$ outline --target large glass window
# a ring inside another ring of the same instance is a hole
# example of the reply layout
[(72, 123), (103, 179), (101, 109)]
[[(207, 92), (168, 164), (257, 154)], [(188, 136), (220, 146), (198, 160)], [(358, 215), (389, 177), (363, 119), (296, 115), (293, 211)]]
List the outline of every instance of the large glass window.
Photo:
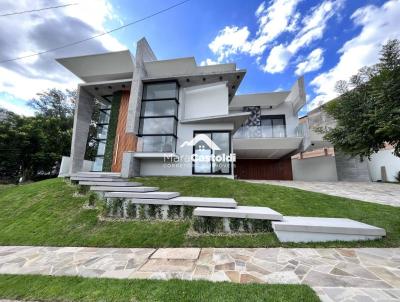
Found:
[[(231, 163), (222, 159), (225, 154), (225, 158), (230, 155), (231, 147), (231, 136), (230, 132), (226, 131), (204, 131), (198, 132), (194, 132), (194, 138), (196, 135), (203, 134), (207, 136), (211, 139), (214, 144), (218, 146), (220, 150), (215, 150), (211, 149), (209, 145), (202, 140), (198, 141), (195, 145), (193, 151), (197, 159), (203, 159), (194, 161), (193, 166), (193, 174), (231, 174)], [(204, 160), (208, 158), (210, 160)]]
[(175, 152), (178, 115), (178, 94), (179, 88), (176, 82), (165, 82), (163, 83), (145, 83), (144, 86), (139, 129), (139, 134), (142, 138), (142, 152)]
[(108, 130), (108, 126), (110, 118), (112, 96), (104, 96), (101, 104), (100, 105), (99, 114), (97, 124), (97, 132), (96, 136), (97, 144), (97, 151), (94, 163), (91, 171), (102, 171), (103, 167), (104, 156), (107, 138)]
[(275, 115), (273, 116), (261, 116), (262, 137), (286, 137), (285, 116), (283, 115)]
[(174, 99), (178, 99), (178, 90), (177, 83), (175, 82), (164, 82), (162, 83), (146, 83), (144, 87), (143, 99), (147, 100), (162, 99), (166, 99), (170, 98)]

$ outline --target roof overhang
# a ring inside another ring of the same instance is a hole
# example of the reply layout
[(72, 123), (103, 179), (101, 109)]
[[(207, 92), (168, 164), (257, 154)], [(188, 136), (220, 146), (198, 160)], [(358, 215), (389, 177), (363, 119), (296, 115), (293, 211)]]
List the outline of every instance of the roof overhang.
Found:
[(232, 101), (229, 105), (230, 109), (241, 109), (247, 106), (259, 106), (262, 108), (274, 108), (278, 106), (283, 103), (290, 93), (289, 91), (279, 91), (281, 92), (261, 93), (252, 94), (238, 95), (234, 96)]
[(233, 123), (234, 127), (233, 132), (235, 132), (247, 119), (250, 115), (250, 112), (245, 112), (241, 113), (237, 113), (225, 115), (213, 116), (198, 118), (182, 120), (181, 119), (180, 123), (185, 124), (208, 124), (229, 123)]
[(130, 91), (132, 79), (124, 79), (122, 80), (104, 81), (98, 82), (84, 83), (79, 85), (79, 87), (85, 89), (85, 91), (89, 93), (94, 97), (101, 98), (104, 96), (112, 95), (114, 93), (118, 91)]
[(123, 50), (125, 51), (110, 52), (99, 54), (62, 58), (58, 58), (55, 60), (79, 78), (86, 82), (92, 82), (116, 80), (121, 79), (132, 78), (134, 67), (133, 59), (129, 50)]
[(301, 146), (303, 138), (301, 137), (286, 137), (282, 138), (259, 138), (237, 139), (233, 138), (233, 150), (236, 154), (238, 158), (257, 158), (278, 159), (282, 157), (298, 150)]

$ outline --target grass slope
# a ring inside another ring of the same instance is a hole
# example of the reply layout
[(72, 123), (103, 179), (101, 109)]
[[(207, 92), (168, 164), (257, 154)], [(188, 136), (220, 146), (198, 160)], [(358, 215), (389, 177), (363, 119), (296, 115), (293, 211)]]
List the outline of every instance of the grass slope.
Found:
[(369, 203), (273, 185), (253, 184), (221, 178), (191, 177), (150, 177), (134, 179), (150, 186), (156, 186), (165, 191), (178, 191), (184, 196), (232, 197), (242, 205), (267, 206), (285, 215), (336, 217), (346, 217), (385, 228), (388, 236), (383, 240), (360, 242), (341, 242), (298, 244), (283, 244), (278, 242), (274, 234), (266, 234), (231, 236), (204, 236), (197, 238), (186, 238), (186, 232), (189, 227), (189, 222), (154, 222), (142, 221), (115, 222), (98, 221), (98, 211), (82, 209), (84, 198), (71, 197), (75, 189), (59, 179), (53, 179), (22, 186), (6, 188), (0, 191), (0, 245), (33, 245), (78, 246), (131, 247), (164, 247), (193, 246), (234, 247), (274, 247), (278, 246), (317, 247), (339, 246), (344, 247), (400, 247), (400, 208)]
[(129, 280), (101, 279), (74, 277), (56, 277), (32, 275), (30, 276), (0, 275), (0, 298), (48, 301), (77, 301), (81, 302), (96, 301), (114, 301), (118, 302), (127, 301), (243, 301), (275, 301), (296, 302), (300, 301), (309, 302), (320, 301), (312, 289), (305, 285), (272, 285), (250, 284), (238, 284), (223, 282), (192, 281), (172, 280), (168, 281), (150, 280)]

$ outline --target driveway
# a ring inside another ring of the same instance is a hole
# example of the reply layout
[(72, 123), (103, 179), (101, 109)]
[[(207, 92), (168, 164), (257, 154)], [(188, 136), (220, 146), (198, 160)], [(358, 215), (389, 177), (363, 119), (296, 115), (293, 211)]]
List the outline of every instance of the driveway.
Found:
[(268, 184), (285, 186), (309, 191), (322, 193), (330, 195), (344, 197), (369, 202), (400, 207), (400, 185), (398, 184), (381, 183), (373, 182), (311, 182), (301, 181), (280, 181), (258, 180), (244, 180), (248, 182)]

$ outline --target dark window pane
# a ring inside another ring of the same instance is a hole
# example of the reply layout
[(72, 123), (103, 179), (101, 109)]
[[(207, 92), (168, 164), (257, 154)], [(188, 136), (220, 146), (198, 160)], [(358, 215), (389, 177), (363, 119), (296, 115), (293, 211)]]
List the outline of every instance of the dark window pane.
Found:
[(105, 151), (106, 141), (99, 141), (98, 145), (97, 154), (99, 156), (103, 156)]
[(104, 125), (98, 126), (97, 131), (97, 138), (100, 139), (105, 139), (107, 138), (108, 128), (108, 124)]
[(178, 106), (175, 100), (167, 100), (163, 101), (150, 101), (142, 102), (142, 110), (141, 115), (144, 116), (161, 116), (172, 115), (177, 116), (177, 110)]
[(140, 134), (146, 135), (153, 134), (176, 134), (176, 122), (175, 118), (169, 117), (171, 118), (142, 118), (141, 121), (140, 130)]
[(102, 171), (103, 165), (103, 159), (104, 161), (103, 157), (96, 157), (92, 168), (92, 171)]
[[(221, 133), (216, 132), (212, 134), (212, 139), (215, 144), (221, 149), (219, 150), (214, 150), (214, 154), (218, 160), (217, 156), (221, 156), (221, 158), (224, 153), (227, 157), (230, 153), (230, 139), (229, 141), (230, 136), (229, 133), (225, 132), (221, 132)], [(225, 161), (216, 161), (212, 163), (213, 165), (213, 173), (216, 174), (224, 174), (229, 173), (229, 167), (230, 163)]]
[(110, 112), (111, 111), (107, 110), (102, 111), (101, 109), (99, 116), (99, 123), (101, 124), (105, 124), (109, 123), (110, 116)]
[(171, 98), (177, 98), (177, 86), (175, 82), (170, 82), (168, 83), (161, 83), (149, 84), (145, 84), (144, 89), (144, 99), (150, 99)]
[(175, 152), (175, 144), (176, 146), (175, 138), (172, 136), (146, 136), (142, 137), (142, 152)]

